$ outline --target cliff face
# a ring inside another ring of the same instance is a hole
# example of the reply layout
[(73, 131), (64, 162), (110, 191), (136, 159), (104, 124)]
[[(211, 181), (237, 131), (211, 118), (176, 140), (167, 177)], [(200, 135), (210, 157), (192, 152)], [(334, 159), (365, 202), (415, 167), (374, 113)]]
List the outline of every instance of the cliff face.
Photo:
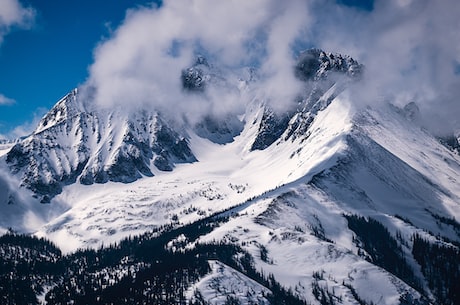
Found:
[(154, 112), (143, 111), (127, 115), (117, 111), (88, 112), (85, 108), (84, 103), (79, 100), (78, 92), (75, 90), (59, 101), (41, 121), (32, 135), (13, 146), (6, 156), (6, 161), (12, 173), (21, 177), (21, 184), (43, 198), (44, 203), (62, 191), (62, 186), (78, 182), (84, 184), (101, 183), (112, 181), (128, 183), (145, 176), (153, 176), (152, 167), (165, 171), (171, 171), (177, 162), (192, 162), (196, 160), (189, 147), (187, 138), (172, 129)]

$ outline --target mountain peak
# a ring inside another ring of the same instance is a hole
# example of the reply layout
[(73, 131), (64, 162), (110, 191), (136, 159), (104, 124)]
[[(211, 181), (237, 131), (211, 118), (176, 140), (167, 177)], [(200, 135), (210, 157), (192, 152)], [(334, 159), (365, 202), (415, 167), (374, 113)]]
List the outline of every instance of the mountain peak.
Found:
[[(460, 156), (415, 123), (419, 110), (414, 102), (401, 109), (392, 105), (355, 109), (344, 92), (350, 82), (359, 81), (363, 66), (350, 57), (314, 49), (301, 53), (293, 72), (301, 82), (301, 92), (283, 109), (274, 109), (250, 70), (251, 81), (228, 77), (203, 58), (181, 72), (183, 97), (220, 99), (229, 87), (233, 98), (242, 100), (246, 108), (239, 112), (202, 112), (203, 116), (191, 122), (168, 120), (158, 110), (145, 108), (133, 110), (88, 108), (90, 101), (83, 101), (79, 91), (73, 91), (58, 102), (42, 120), (34, 133), (16, 144), (0, 158), (4, 170), (0, 176), (0, 202), (6, 212), (0, 215), (0, 224), (6, 228), (13, 224), (55, 241), (68, 253), (84, 247), (102, 250), (79, 252), (66, 261), (73, 262), (75, 257), (83, 257), (76, 270), (85, 271), (97, 291), (108, 291), (120, 283), (133, 283), (146, 274), (156, 274), (157, 264), (186, 255), (192, 262), (202, 262), (201, 273), (185, 272), (196, 277), (187, 295), (198, 302), (213, 302), (214, 297), (225, 303), (222, 292), (249, 302), (269, 302), (267, 294), (277, 287), (286, 287), (300, 303), (359, 303), (406, 304), (455, 303), (455, 284), (460, 278), (457, 272), (460, 206)], [(55, 286), (47, 293), (50, 298), (69, 289), (75, 279), (63, 282), (64, 276), (41, 282)], [(249, 290), (239, 286), (231, 291), (223, 289), (235, 284), (235, 277), (248, 284)], [(145, 280), (141, 296), (150, 293), (153, 281)], [(99, 277), (111, 272), (115, 280), (102, 284)], [(92, 259), (104, 258), (104, 264), (86, 265)], [(22, 253), (5, 246), (0, 250), (9, 253)], [(79, 291), (87, 284), (77, 283), (74, 290)], [(208, 258), (219, 259), (206, 268)], [(152, 260), (152, 249), (162, 250)], [(108, 256), (114, 259), (109, 267), (105, 263)], [(119, 243), (105, 249), (106, 243)], [(31, 192), (38, 199), (29, 201)]]
[(309, 49), (300, 53), (295, 68), (295, 74), (299, 79), (304, 81), (313, 80), (318, 80), (327, 78), (329, 74), (336, 72), (352, 77), (359, 77), (363, 69), (363, 65), (359, 63), (351, 57), (335, 53), (326, 52), (320, 49)]
[(56, 104), (43, 118), (33, 134), (15, 145), (7, 154), (6, 161), (12, 172), (21, 175), (21, 184), (43, 197), (44, 202), (61, 192), (63, 186), (78, 181), (84, 184), (103, 183), (108, 181), (131, 182), (145, 176), (152, 176), (152, 166), (160, 170), (171, 171), (176, 162), (191, 162), (196, 160), (189, 147), (186, 135), (182, 135), (170, 128), (155, 112), (149, 113), (144, 111), (130, 116), (117, 111), (111, 112), (88, 112), (79, 98), (77, 90), (73, 90)]
[(302, 134), (306, 134), (309, 126), (318, 112), (326, 108), (335, 97), (346, 87), (343, 83), (349, 80), (356, 80), (362, 72), (363, 66), (349, 56), (344, 56), (339, 54), (327, 53), (319, 49), (309, 49), (301, 53), (298, 58), (294, 70), (297, 78), (306, 83), (305, 91), (298, 97), (297, 103), (295, 109), (288, 109), (283, 112), (276, 111), (267, 105), (264, 110), (262, 119), (260, 121), (259, 132), (250, 150), (262, 150), (270, 146), (284, 134), (285, 140), (291, 137), (297, 137)]

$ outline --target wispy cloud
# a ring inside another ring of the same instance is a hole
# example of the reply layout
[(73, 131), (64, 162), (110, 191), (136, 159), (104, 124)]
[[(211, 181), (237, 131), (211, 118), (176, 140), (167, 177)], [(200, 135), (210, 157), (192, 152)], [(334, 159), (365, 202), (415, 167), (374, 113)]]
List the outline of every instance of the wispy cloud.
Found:
[(0, 44), (2, 43), (4, 36), (10, 32), (12, 28), (16, 27), (21, 28), (29, 28), (32, 26), (35, 16), (35, 11), (33, 8), (24, 6), (17, 0), (0, 0)]
[(7, 97), (2, 94), (0, 94), (0, 105), (11, 105), (15, 103), (15, 100)]
[(17, 139), (26, 136), (30, 135), (36, 128), (39, 122), (42, 118), (44, 114), (49, 110), (44, 108), (43, 108), (39, 108), (35, 110), (31, 119), (27, 121), (22, 124), (15, 127), (3, 135), (0, 135), (0, 140), (1, 138), (8, 139)]
[(374, 103), (380, 100), (389, 100), (402, 106), (406, 103), (413, 101), (419, 104), (426, 123), (438, 132), (449, 131), (460, 127), (460, 104), (458, 100), (460, 93), (460, 75), (455, 69), (460, 60), (460, 2), (455, 0), (432, 1), (428, 0), (376, 0), (372, 11), (357, 10), (330, 2), (323, 6), (317, 6), (318, 18), (318, 28), (315, 43), (324, 48), (355, 55), (366, 65), (366, 76), (363, 83), (354, 94), (354, 100), (363, 104)]

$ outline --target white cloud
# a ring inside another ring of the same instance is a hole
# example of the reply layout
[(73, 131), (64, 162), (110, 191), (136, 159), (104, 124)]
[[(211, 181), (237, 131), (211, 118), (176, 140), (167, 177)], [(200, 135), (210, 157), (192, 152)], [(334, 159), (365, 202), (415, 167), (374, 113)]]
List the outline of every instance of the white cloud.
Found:
[(7, 130), (4, 134), (0, 134), (0, 140), (6, 140), (4, 139), (12, 140), (27, 136), (31, 134), (35, 130), (43, 116), (49, 110), (44, 108), (39, 108), (34, 111), (33, 116), (30, 120), (23, 123), (11, 129), (3, 125), (0, 126)]
[[(90, 67), (90, 76), (86, 85), (95, 88), (94, 94), (97, 104), (106, 107), (120, 105), (134, 107), (148, 104), (162, 110), (169, 109), (194, 117), (210, 110), (215, 111), (222, 108), (240, 108), (242, 100), (233, 90), (214, 92), (210, 90), (203, 96), (184, 94), (181, 89), (180, 77), (182, 69), (190, 66), (196, 53), (204, 53), (210, 61), (224, 70), (250, 64), (261, 64), (264, 68), (265, 77), (291, 85), (293, 57), (289, 47), (301, 33), (301, 28), (305, 26), (309, 18), (305, 1), (297, 0), (286, 3), (274, 0), (232, 1), (182, 0), (164, 1), (162, 8), (146, 7), (129, 11), (124, 22), (113, 34), (112, 38), (101, 43), (94, 52), (95, 63)], [(292, 95), (286, 87), (282, 93), (275, 90), (277, 86), (273, 86), (272, 95), (276, 95), (279, 99)]]
[(28, 7), (24, 7), (18, 0), (0, 0), (0, 45), (3, 40), (4, 36), (10, 31), (12, 27), (26, 28), (30, 27), (33, 22), (35, 16), (35, 12), (32, 8)]
[(0, 95), (0, 105), (10, 105), (15, 103), (15, 100), (12, 99), (5, 96), (1, 94)]
[(460, 61), (460, 2), (456, 0), (376, 0), (372, 11), (351, 8), (331, 0), (290, 1), (258, 0), (211, 1), (207, 0), (166, 0), (161, 7), (147, 7), (130, 10), (123, 24), (113, 32), (111, 39), (102, 42), (96, 49), (87, 84), (96, 89), (93, 93), (97, 104), (107, 107), (119, 106), (128, 107), (152, 106), (162, 110), (169, 109), (192, 116), (200, 115), (209, 109), (240, 107), (243, 100), (232, 91), (209, 92), (207, 96), (185, 95), (180, 89), (180, 74), (182, 69), (190, 65), (196, 53), (203, 53), (223, 69), (258, 63), (261, 69), (262, 83), (265, 97), (274, 101), (274, 106), (285, 107), (300, 88), (292, 73), (294, 61), (293, 46), (300, 40), (306, 45), (353, 56), (366, 66), (364, 82), (351, 94), (356, 104), (366, 104), (388, 99), (401, 103), (411, 101), (418, 102), (423, 111), (444, 124), (449, 121), (453, 127), (460, 114), (460, 88), (459, 73), (454, 68)]
[(15, 127), (15, 128), (8, 132), (6, 138), (11, 139), (17, 139), (26, 136), (30, 135), (35, 129), (38, 125), (43, 116), (48, 110), (44, 108), (39, 108), (37, 109), (36, 109), (31, 120), (24, 123)]
[(295, 58), (293, 52), (293, 43), (300, 38), (306, 28), (310, 25), (311, 17), (305, 1), (289, 1), (285, 2), (281, 2), (278, 13), (268, 26), (268, 38), (266, 44), (267, 57), (263, 63), (261, 71), (262, 75), (261, 88), (267, 95), (268, 98), (272, 100), (272, 104), (275, 109), (282, 109), (288, 107), (293, 102), (295, 97), (300, 93), (303, 87), (300, 81), (294, 76), (293, 69), (295, 62)]
[(339, 6), (330, 0), (326, 6), (318, 8), (319, 16), (317, 25), (321, 34), (314, 37), (316, 44), (324, 48), (354, 55), (366, 66), (366, 77), (363, 86), (359, 86), (354, 96), (354, 102), (373, 103), (386, 98), (402, 105), (410, 101), (416, 101), (422, 110), (422, 114), (427, 118), (426, 122), (439, 131), (449, 131), (453, 128), (460, 128), (458, 118), (460, 114), (460, 75), (454, 70), (460, 60), (460, 2), (456, 0), (433, 1), (429, 0), (375, 0), (374, 11), (368, 12)]

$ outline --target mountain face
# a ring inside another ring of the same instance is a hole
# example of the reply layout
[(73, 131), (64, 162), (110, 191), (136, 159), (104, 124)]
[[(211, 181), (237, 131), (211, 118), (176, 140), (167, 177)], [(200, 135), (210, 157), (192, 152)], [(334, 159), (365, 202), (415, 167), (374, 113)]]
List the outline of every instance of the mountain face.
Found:
[[(318, 112), (326, 107), (333, 99), (336, 93), (340, 92), (342, 88), (335, 88), (342, 86), (344, 82), (350, 81), (359, 78), (362, 73), (363, 67), (351, 57), (338, 54), (327, 53), (321, 50), (316, 49), (312, 49), (304, 52), (300, 55), (294, 68), (295, 76), (307, 84), (304, 96), (299, 97), (298, 104), (294, 109), (290, 109), (284, 113), (280, 113), (274, 110), (269, 107), (265, 108), (257, 136), (251, 148), (253, 150), (263, 150), (275, 142), (286, 130), (289, 126), (290, 130), (286, 136), (291, 137), (295, 131), (295, 129), (299, 129), (297, 135), (307, 132), (308, 127)], [(289, 123), (295, 116), (295, 123), (289, 125)]]
[[(255, 78), (240, 79), (237, 84), (201, 57), (181, 74), (183, 90), (191, 94), (205, 94), (210, 87), (230, 86), (239, 90), (247, 105), (245, 112), (217, 117), (205, 116), (198, 122), (181, 124), (168, 120), (159, 112), (142, 110), (127, 114), (117, 110), (96, 110), (75, 91), (63, 98), (41, 121), (32, 135), (1, 150), (0, 201), (5, 212), (0, 221), (1, 227), (31, 232), (33, 236), (7, 234), (0, 238), (1, 263), (7, 271), (0, 276), (0, 298), (6, 302), (46, 303), (107, 304), (113, 303), (194, 304), (458, 304), (460, 275), (460, 223), (460, 156), (456, 150), (417, 125), (418, 107), (413, 103), (401, 108), (388, 104), (356, 109), (349, 100), (348, 85), (361, 79), (365, 68), (350, 57), (314, 49), (300, 55), (292, 71), (304, 85), (304, 91), (281, 112), (252, 92)], [(24, 284), (26, 294), (4, 289), (14, 281)], [(18, 266), (30, 266), (26, 277)], [(60, 250), (37, 236), (53, 241)]]
[(21, 176), (21, 185), (26, 187), (42, 198), (42, 202), (49, 202), (51, 198), (60, 193), (63, 186), (77, 182), (86, 185), (110, 181), (127, 183), (132, 182), (144, 176), (153, 176), (152, 167), (164, 171), (171, 171), (175, 163), (196, 161), (189, 147), (187, 137), (175, 131), (154, 112), (149, 113), (145, 111), (127, 117), (118, 112), (104, 112), (98, 113), (86, 111), (84, 104), (78, 100), (78, 94), (76, 89), (59, 101), (41, 121), (32, 135), (14, 146), (6, 155), (6, 161), (12, 173)]

